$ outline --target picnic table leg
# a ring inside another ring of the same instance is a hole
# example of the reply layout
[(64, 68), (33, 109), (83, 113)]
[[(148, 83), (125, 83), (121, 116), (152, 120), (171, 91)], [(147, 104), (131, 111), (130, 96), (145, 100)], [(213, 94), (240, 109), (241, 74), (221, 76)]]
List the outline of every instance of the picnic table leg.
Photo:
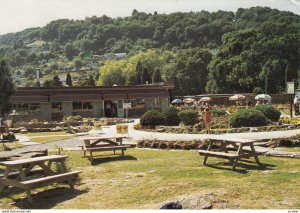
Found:
[[(28, 198), (29, 203), (33, 203), (33, 199), (32, 198), (30, 189), (26, 188), (28, 189), (25, 189), (26, 194), (27, 196), (27, 200)], [(26, 179), (23, 168), (21, 167), (19, 168), (19, 172), (21, 179), (21, 181), (25, 181)]]
[[(61, 160), (62, 169), (64, 173), (67, 173), (68, 172), (67, 169), (65, 162), (65, 160)], [(68, 183), (72, 191), (73, 189), (74, 191), (74, 185), (73, 181), (69, 180), (68, 179)]]
[[(3, 178), (3, 179), (7, 179), (10, 171), (11, 169), (7, 167), (5, 170), (5, 172)], [(1, 184), (0, 187), (0, 194), (2, 194), (5, 188), (5, 185)]]
[(90, 149), (89, 153), (90, 151), (90, 160), (93, 161), (92, 151)]
[(252, 151), (253, 157), (254, 155), (255, 160), (258, 165), (262, 166), (262, 165), (259, 160), (258, 156), (252, 143), (250, 146), (250, 147)]
[[(233, 165), (232, 163), (233, 169), (234, 171), (235, 169), (235, 168), (239, 159), (240, 158), (237, 158), (233, 160)], [(240, 155), (242, 151), (243, 144), (240, 144), (239, 148), (238, 149), (237, 154)]]
[[(205, 155), (203, 161), (203, 163), (201, 164), (205, 165), (208, 158), (208, 155)], [(207, 151), (211, 150), (213, 142), (210, 142), (209, 146), (208, 147)]]

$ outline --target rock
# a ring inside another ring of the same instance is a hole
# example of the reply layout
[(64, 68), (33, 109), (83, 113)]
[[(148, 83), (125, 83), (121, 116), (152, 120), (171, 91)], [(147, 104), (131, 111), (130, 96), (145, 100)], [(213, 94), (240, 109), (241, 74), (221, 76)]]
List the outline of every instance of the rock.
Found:
[(205, 197), (201, 195), (197, 195), (199, 196), (196, 196), (184, 198), (181, 200), (178, 201), (182, 204), (183, 209), (212, 209), (212, 203), (207, 199), (205, 199)]
[(171, 202), (166, 202), (161, 205), (160, 209), (182, 209), (182, 205), (177, 201), (169, 201)]

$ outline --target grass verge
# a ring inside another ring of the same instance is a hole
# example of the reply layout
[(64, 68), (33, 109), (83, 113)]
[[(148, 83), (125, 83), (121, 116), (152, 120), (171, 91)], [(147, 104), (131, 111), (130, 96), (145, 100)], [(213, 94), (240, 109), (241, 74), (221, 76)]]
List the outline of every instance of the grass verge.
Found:
[(178, 196), (186, 196), (196, 193), (208, 193), (213, 194), (218, 198), (213, 203), (213, 208), (254, 209), (300, 209), (299, 199), (300, 189), (300, 171), (298, 159), (268, 157), (260, 156), (260, 161), (266, 165), (263, 170), (255, 164), (253, 159), (249, 162), (244, 162), (238, 165), (237, 171), (232, 171), (231, 166), (222, 164), (227, 160), (221, 159), (209, 158), (207, 163), (213, 166), (201, 166), (203, 158), (194, 151), (142, 150), (144, 149), (128, 149), (124, 158), (110, 152), (96, 153), (93, 164), (86, 158), (82, 158), (82, 151), (70, 151), (65, 153), (69, 155), (67, 164), (71, 169), (82, 171), (79, 182), (76, 186), (76, 191), (72, 192), (64, 187), (51, 187), (33, 190), (35, 202), (33, 205), (28, 205), (25, 199), (19, 199), (26, 194), (21, 191), (6, 193), (5, 198), (0, 198), (0, 208), (13, 208), (48, 209), (52, 208), (63, 209), (136, 209), (153, 208), (159, 203), (176, 198)]

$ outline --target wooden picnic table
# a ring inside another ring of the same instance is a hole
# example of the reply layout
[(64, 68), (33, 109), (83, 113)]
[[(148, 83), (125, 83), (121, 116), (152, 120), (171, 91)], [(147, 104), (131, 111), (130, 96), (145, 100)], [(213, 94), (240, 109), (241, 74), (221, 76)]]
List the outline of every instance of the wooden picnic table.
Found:
[[(65, 155), (50, 155), (48, 156), (36, 157), (32, 158), (0, 162), (0, 165), (5, 167), (4, 175), (0, 175), (0, 194), (2, 194), (5, 187), (10, 186), (20, 188), (25, 190), (29, 202), (33, 203), (30, 190), (38, 187), (51, 184), (57, 182), (62, 182), (67, 181), (71, 189), (74, 189), (74, 183), (78, 176), (79, 171), (74, 171), (68, 172), (66, 167), (65, 160), (69, 157)], [(61, 171), (54, 171), (51, 167), (54, 162), (61, 164)], [(35, 175), (38, 173), (40, 175)]]
[(83, 146), (78, 146), (81, 147), (84, 153), (84, 157), (86, 157), (86, 154), (87, 150), (90, 154), (89, 156), (91, 161), (92, 159), (93, 161), (93, 157), (92, 153), (94, 152), (109, 151), (113, 151), (115, 155), (115, 151), (117, 150), (121, 150), (122, 156), (124, 156), (124, 151), (126, 151), (126, 147), (127, 148), (131, 147), (127, 145), (123, 145), (122, 142), (124, 138), (127, 138), (127, 136), (102, 136), (98, 137), (85, 137), (83, 138), (84, 144)]
[[(259, 166), (263, 166), (262, 165), (259, 160), (258, 155), (255, 150), (254, 145), (254, 143), (258, 141), (257, 140), (245, 139), (236, 138), (232, 138), (221, 136), (213, 136), (208, 138), (209, 144), (207, 150), (200, 150), (198, 151), (200, 155), (204, 156), (203, 163), (203, 165), (205, 165), (207, 161), (208, 157), (213, 157), (229, 159), (231, 161), (233, 170), (234, 170), (239, 160), (245, 158), (254, 157), (254, 158), (256, 162)], [(221, 143), (220, 148), (216, 151), (212, 151), (212, 147), (217, 143)], [(235, 150), (237, 151), (235, 152), (229, 152), (228, 148), (229, 148), (229, 146)], [(250, 149), (246, 149), (246, 147), (250, 147)]]

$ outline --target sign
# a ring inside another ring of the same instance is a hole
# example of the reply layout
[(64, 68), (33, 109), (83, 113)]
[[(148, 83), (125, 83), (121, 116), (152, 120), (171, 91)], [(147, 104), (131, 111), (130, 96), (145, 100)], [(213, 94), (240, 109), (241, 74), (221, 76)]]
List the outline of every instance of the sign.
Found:
[(116, 127), (117, 134), (127, 134), (128, 132), (128, 125), (125, 125), (117, 124)]
[(295, 90), (295, 87), (294, 82), (287, 82), (287, 94), (294, 94)]
[(131, 103), (123, 103), (123, 109), (130, 109), (131, 107)]

